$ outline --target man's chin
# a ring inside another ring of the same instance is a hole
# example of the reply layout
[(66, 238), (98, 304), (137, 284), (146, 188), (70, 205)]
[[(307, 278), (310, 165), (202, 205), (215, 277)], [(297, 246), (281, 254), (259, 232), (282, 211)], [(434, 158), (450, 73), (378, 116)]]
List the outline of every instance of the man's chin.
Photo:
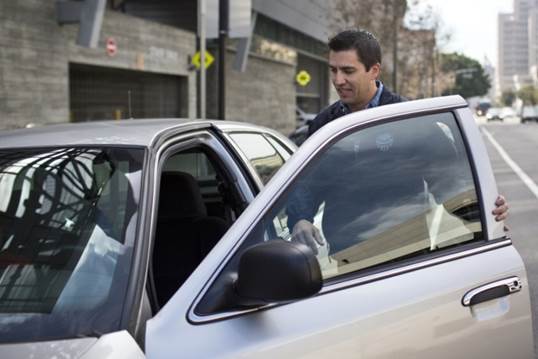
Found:
[(340, 97), (340, 101), (346, 105), (348, 106), (352, 106), (354, 102), (353, 100), (348, 97)]

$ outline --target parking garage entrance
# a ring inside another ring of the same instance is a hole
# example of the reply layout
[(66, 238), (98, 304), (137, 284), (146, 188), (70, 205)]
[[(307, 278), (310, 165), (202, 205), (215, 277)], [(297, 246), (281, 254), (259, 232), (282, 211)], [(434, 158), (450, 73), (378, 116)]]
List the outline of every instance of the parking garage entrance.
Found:
[(188, 116), (188, 77), (160, 74), (70, 63), (69, 68), (70, 115), (71, 122), (80, 122), (102, 120), (140, 118), (175, 118)]

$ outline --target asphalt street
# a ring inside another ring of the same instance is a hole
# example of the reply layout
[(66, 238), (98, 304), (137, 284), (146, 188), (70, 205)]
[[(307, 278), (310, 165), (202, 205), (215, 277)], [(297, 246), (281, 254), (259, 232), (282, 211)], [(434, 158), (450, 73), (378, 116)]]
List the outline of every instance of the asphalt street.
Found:
[(506, 222), (510, 230), (509, 232), (514, 244), (523, 258), (529, 279), (534, 328), (535, 353), (538, 353), (538, 204), (538, 144), (538, 124), (534, 123), (520, 124), (517, 118), (509, 119), (505, 122), (485, 123), (484, 118), (478, 118), (477, 121), (483, 129), (487, 130), (505, 153), (504, 159), (499, 150), (485, 135), (484, 138), (493, 168), (499, 191), (507, 198), (510, 207), (509, 218)]

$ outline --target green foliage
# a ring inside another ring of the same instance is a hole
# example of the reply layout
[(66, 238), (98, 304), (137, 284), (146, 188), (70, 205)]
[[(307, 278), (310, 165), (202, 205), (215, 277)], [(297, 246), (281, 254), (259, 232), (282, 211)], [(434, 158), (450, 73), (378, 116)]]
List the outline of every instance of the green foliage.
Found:
[(506, 91), (501, 94), (501, 101), (502, 105), (507, 106), (512, 106), (513, 103), (516, 97), (516, 94), (512, 91)]
[(485, 72), (481, 64), (477, 61), (464, 55), (457, 53), (451, 53), (447, 54), (441, 54), (441, 69), (446, 74), (454, 76), (454, 85), (443, 92), (443, 95), (454, 94), (458, 94), (465, 98), (476, 96), (482, 96), (486, 95), (491, 85), (489, 77)]
[(538, 90), (533, 86), (527, 86), (522, 88), (517, 92), (517, 96), (522, 100), (524, 105), (530, 105), (535, 106), (538, 102)]

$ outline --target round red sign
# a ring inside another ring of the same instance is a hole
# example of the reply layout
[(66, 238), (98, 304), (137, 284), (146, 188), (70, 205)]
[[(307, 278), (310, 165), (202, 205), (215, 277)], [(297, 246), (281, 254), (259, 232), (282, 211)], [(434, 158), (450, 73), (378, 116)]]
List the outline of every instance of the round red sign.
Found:
[(106, 43), (106, 50), (108, 55), (110, 56), (114, 56), (117, 52), (117, 46), (116, 42), (114, 38), (107, 38)]

